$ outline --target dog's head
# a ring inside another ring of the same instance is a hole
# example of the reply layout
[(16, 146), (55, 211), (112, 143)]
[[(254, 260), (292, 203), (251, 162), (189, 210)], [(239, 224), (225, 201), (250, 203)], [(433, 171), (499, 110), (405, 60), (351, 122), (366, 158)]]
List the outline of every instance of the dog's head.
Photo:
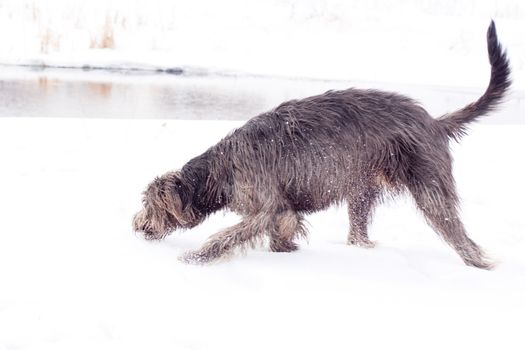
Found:
[(174, 230), (180, 228), (191, 228), (197, 224), (198, 220), (194, 212), (191, 207), (191, 200), (193, 195), (193, 191), (192, 187), (184, 183), (179, 171), (174, 172), (170, 172), (154, 180), (143, 193), (143, 209), (134, 216), (133, 223), (134, 231), (143, 232), (146, 239), (162, 239)]

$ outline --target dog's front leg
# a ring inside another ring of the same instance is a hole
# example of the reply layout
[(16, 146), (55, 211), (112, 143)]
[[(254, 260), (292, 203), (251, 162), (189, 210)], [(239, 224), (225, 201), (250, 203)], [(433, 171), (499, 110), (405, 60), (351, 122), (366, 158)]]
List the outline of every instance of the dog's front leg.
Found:
[(298, 249), (298, 245), (293, 242), (294, 239), (300, 237), (306, 238), (307, 235), (306, 230), (303, 224), (303, 219), (301, 215), (292, 210), (286, 210), (275, 216), (275, 226), (272, 231), (269, 232), (270, 240), (270, 250), (274, 252), (291, 252)]
[(187, 263), (196, 264), (206, 264), (217, 260), (230, 254), (235, 248), (240, 247), (253, 246), (257, 240), (262, 238), (264, 233), (267, 231), (269, 222), (265, 217), (258, 217), (261, 215), (255, 215), (244, 218), (241, 222), (218, 233), (211, 236), (205, 244), (198, 250), (188, 252), (181, 256), (180, 260)]

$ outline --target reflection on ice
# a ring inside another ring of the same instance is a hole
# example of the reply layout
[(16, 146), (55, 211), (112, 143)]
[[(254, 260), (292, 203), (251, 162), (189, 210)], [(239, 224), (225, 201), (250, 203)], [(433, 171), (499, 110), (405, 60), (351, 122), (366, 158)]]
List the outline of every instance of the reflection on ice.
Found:
[[(483, 88), (466, 88), (405, 85), (350, 81), (333, 81), (290, 79), (271, 77), (212, 75), (156, 75), (42, 70), (32, 71), (5, 67), (0, 73), (0, 117), (71, 117), (94, 118), (132, 118), (244, 120), (274, 107), (286, 100), (322, 93), (330, 89), (343, 89), (348, 87), (373, 88), (400, 92), (420, 101), (431, 114), (437, 116), (461, 107), (477, 99), (483, 92)], [(525, 91), (513, 93), (495, 115), (482, 119), (483, 123), (495, 124), (504, 123), (523, 123)]]

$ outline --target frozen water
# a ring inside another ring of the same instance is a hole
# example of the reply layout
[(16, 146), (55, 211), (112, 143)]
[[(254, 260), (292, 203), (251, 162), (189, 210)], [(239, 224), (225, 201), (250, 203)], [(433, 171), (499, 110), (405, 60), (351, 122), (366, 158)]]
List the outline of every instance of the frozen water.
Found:
[[(36, 70), (5, 68), (0, 70), (1, 87), (0, 94), (0, 117), (59, 117), (147, 119), (220, 120), (245, 120), (274, 107), (283, 101), (322, 93), (330, 89), (344, 89), (349, 87), (381, 89), (400, 92), (420, 101), (431, 114), (437, 116), (459, 108), (477, 99), (483, 92), (485, 88), (469, 88), (356, 81), (301, 79), (240, 75), (223, 75), (185, 74), (181, 75), (135, 74), (92, 72), (78, 72), (70, 70)], [(495, 115), (482, 119), (482, 123), (494, 124), (525, 123), (525, 91), (515, 90), (509, 97), (505, 105)], [(488, 68), (482, 74), (489, 76)]]

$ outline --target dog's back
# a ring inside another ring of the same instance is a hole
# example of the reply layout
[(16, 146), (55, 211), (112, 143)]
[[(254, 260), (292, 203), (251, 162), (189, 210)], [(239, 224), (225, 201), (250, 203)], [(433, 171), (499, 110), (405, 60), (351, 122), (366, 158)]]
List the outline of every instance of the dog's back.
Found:
[[(332, 91), (305, 99), (286, 102), (272, 111), (254, 118), (221, 142), (219, 148), (235, 149), (242, 154), (242, 159), (232, 159), (234, 167), (249, 187), (261, 181), (260, 173), (267, 173), (266, 179), (280, 179), (277, 183), (263, 183), (264, 188), (275, 187), (284, 193), (296, 210), (307, 211), (319, 210), (335, 202), (343, 201), (361, 181), (382, 181), (389, 184), (390, 190), (399, 186), (398, 178), (406, 177), (406, 172), (413, 160), (413, 156), (425, 149), (446, 148), (446, 135), (441, 128), (435, 128), (435, 122), (424, 109), (411, 99), (397, 94), (371, 90), (348, 89), (343, 91)], [(257, 159), (257, 162), (242, 162), (246, 159)]]
[[(448, 172), (451, 161), (448, 145), (450, 138), (458, 139), (465, 131), (466, 125), (494, 108), (501, 100), (510, 85), (510, 71), (507, 58), (497, 40), (493, 21), (487, 33), (488, 48), (492, 71), (490, 83), (484, 95), (477, 101), (456, 112), (434, 119), (415, 100), (399, 94), (375, 90), (348, 89), (341, 91), (329, 91), (323, 94), (302, 99), (285, 102), (273, 110), (253, 118), (217, 145), (220, 152), (233, 149), (232, 170), (243, 175), (235, 181), (246, 182), (249, 187), (261, 185), (261, 193), (268, 193), (270, 188), (283, 193), (297, 211), (316, 211), (336, 202), (347, 200), (360, 187), (362, 182), (375, 182), (381, 184), (382, 189), (397, 191), (408, 185), (415, 178), (428, 175), (429, 163), (433, 169)], [(264, 179), (279, 179), (270, 183), (261, 183), (261, 174), (267, 174)], [(444, 178), (438, 171), (435, 178)], [(422, 169), (425, 175), (417, 174)]]

